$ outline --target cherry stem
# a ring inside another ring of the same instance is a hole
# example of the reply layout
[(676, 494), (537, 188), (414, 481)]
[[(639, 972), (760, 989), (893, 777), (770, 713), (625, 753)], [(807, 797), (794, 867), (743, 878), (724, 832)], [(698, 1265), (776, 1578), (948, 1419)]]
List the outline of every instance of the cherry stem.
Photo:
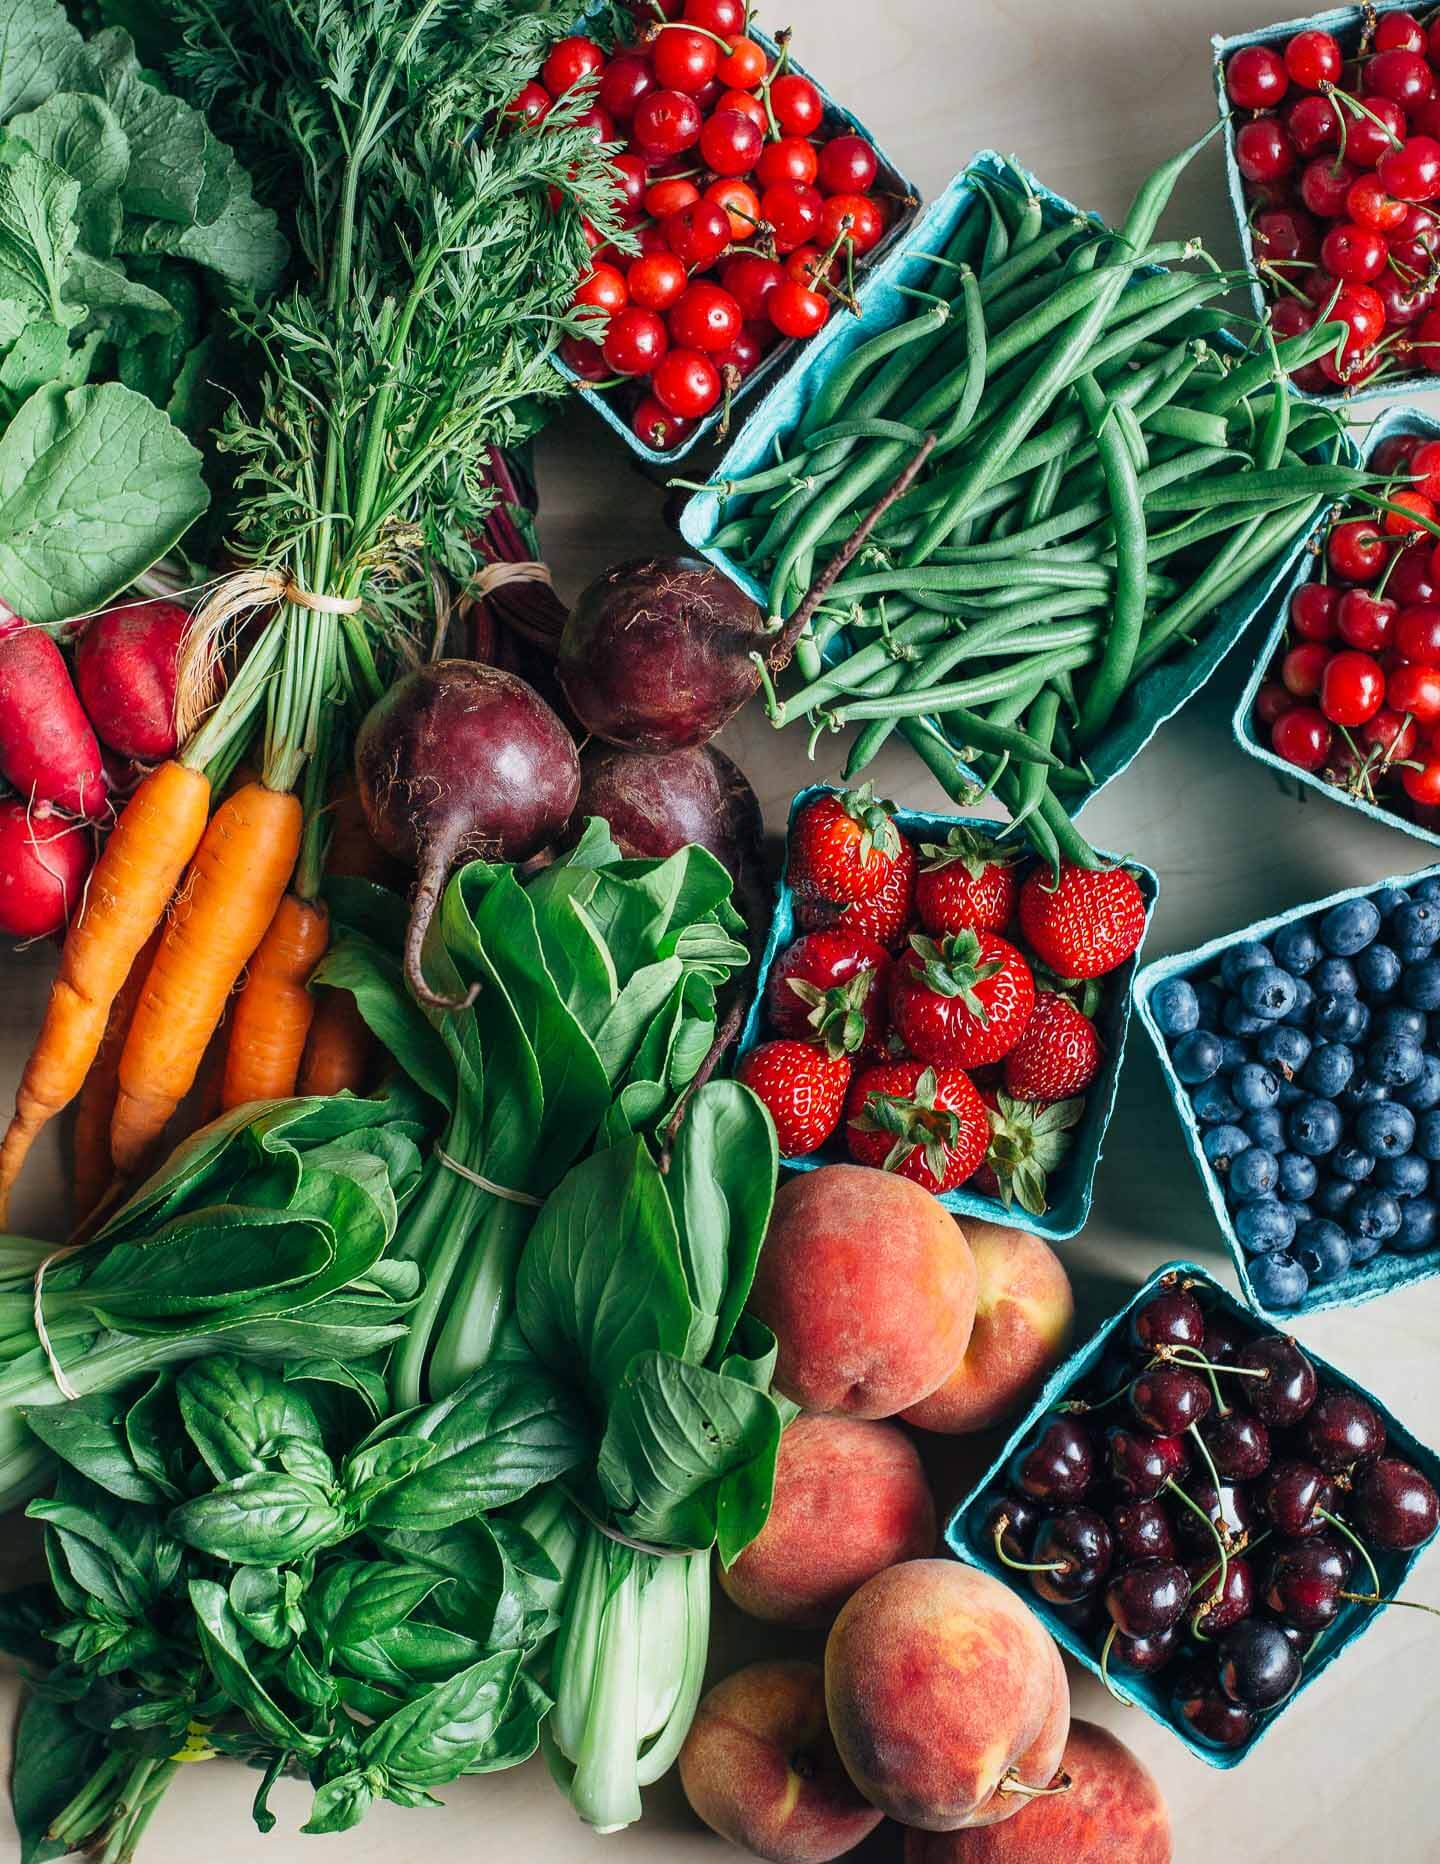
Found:
[(1379, 1598), (1383, 1590), (1371, 1553), (1365, 1543), (1343, 1519), (1326, 1509), (1318, 1508), (1316, 1513), (1354, 1546), (1361, 1556), (1370, 1577), (1374, 1594)]
[(1220, 1580), (1211, 1597), (1211, 1602), (1217, 1596), (1223, 1597), (1228, 1580), (1229, 1556), (1227, 1546), (1216, 1524), (1205, 1510), (1186, 1493), (1173, 1478), (1167, 1478), (1165, 1487), (1170, 1490), (1205, 1524), (1215, 1543), (1219, 1557)]
[(1013, 1770), (1004, 1776), (996, 1790), (1001, 1793), (1026, 1798), (1034, 1798), (1059, 1795), (1071, 1791), (1073, 1787), (1072, 1777), (1062, 1770), (1056, 1774), (1049, 1785), (1045, 1787), (1032, 1786), (1019, 1779)]
[(1077, 1399), (1066, 1401), (1057, 1407), (1060, 1411), (1071, 1414), (1086, 1415), (1106, 1407), (1126, 1398), (1130, 1392), (1127, 1384), (1103, 1399), (1092, 1401)]
[(1110, 1653), (1119, 1631), (1118, 1624), (1112, 1623), (1102, 1646), (1099, 1662), (1099, 1669), (1102, 1682), (1113, 1698), (1126, 1706), (1133, 1706), (1133, 1699), (1121, 1692), (1111, 1679), (1108, 1666)]
[(1382, 1597), (1377, 1590), (1376, 1594), (1368, 1595), (1342, 1591), (1338, 1595), (1342, 1600), (1364, 1604), (1368, 1606), (1397, 1606), (1417, 1610), (1440, 1617), (1440, 1609), (1422, 1602), (1412, 1601), (1395, 1597)]
[(1012, 1525), (1008, 1515), (1002, 1515), (995, 1523), (992, 1538), (997, 1559), (1009, 1569), (1026, 1572), (1065, 1572), (1071, 1569), (1068, 1562), (1039, 1564), (1016, 1561), (1007, 1555), (1002, 1545), (1004, 1535)]
[[(1230, 1413), (1230, 1408), (1226, 1403), (1222, 1395), (1216, 1374), (1216, 1366), (1206, 1362), (1193, 1364), (1192, 1369), (1202, 1370), (1212, 1391), (1217, 1415), (1222, 1418), (1227, 1417)], [(1179, 1362), (1183, 1367), (1190, 1363), (1182, 1358)]]
[[(1199, 1432), (1198, 1424), (1192, 1424), (1189, 1428), (1189, 1433), (1193, 1439), (1210, 1476), (1217, 1496), (1217, 1506), (1222, 1486), (1218, 1472), (1210, 1452)], [(1228, 1576), (1228, 1553), (1222, 1540), (1222, 1562), (1219, 1582), (1208, 1603), (1212, 1605), (1223, 1600), (1225, 1586)], [(1217, 1529), (1217, 1540), (1221, 1539)]]
[[(1210, 1598), (1191, 1615), (1191, 1632), (1200, 1641), (1211, 1641), (1208, 1633), (1201, 1629), (1201, 1622), (1215, 1602), (1213, 1593)], [(1246, 1538), (1242, 1550), (1246, 1553), (1261, 1545), (1272, 1536), (1273, 1530), (1268, 1528), (1252, 1539)], [(1202, 1586), (1219, 1570), (1217, 1566), (1213, 1566), (1197, 1579), (1195, 1590)]]
[(1155, 1357), (1160, 1360), (1178, 1359), (1181, 1364), (1199, 1370), (1206, 1370), (1213, 1373), (1266, 1380), (1271, 1376), (1267, 1369), (1243, 1368), (1209, 1361), (1199, 1349), (1183, 1344), (1163, 1346), (1157, 1350)]

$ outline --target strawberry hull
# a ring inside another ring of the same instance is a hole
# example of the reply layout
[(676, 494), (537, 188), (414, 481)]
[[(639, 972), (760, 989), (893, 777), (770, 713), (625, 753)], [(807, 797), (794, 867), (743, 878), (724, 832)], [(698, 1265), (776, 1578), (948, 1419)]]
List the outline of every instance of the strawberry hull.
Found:
[[(1083, 1228), (1092, 1205), (1094, 1181), (1113, 1108), (1130, 1016), (1131, 987), (1140, 961), (1138, 952), (1101, 981), (1102, 999), (1095, 1021), (1103, 1051), (1100, 1069), (1085, 1092), (1085, 1111), (1073, 1135), (1073, 1146), (1049, 1180), (1049, 1209), (1038, 1218), (965, 1186), (942, 1194), (939, 1202), (957, 1215), (1019, 1225), (1053, 1243), (1068, 1240)], [(804, 931), (788, 878), (789, 835), (787, 831), (787, 858), (778, 883), (776, 903), (754, 996), (740, 1042), (741, 1057), (772, 1038), (764, 1002), (771, 974), (780, 954)], [(951, 816), (897, 808), (895, 822), (910, 842), (944, 842), (951, 829), (961, 823), (993, 836), (1004, 824), (989, 819)], [(850, 1159), (842, 1133), (838, 1131), (818, 1152), (782, 1159), (786, 1169), (804, 1171)], [(1147, 930), (1160, 887), (1155, 873), (1127, 857), (1126, 864), (1135, 874), (1145, 900)], [(791, 802), (790, 823), (807, 803), (820, 796), (835, 793), (833, 786), (817, 785), (801, 790)]]

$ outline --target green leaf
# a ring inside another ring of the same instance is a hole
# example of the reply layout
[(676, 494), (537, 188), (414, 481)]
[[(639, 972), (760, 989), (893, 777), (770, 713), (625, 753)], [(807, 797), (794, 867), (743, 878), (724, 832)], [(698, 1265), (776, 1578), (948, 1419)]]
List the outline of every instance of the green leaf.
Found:
[(75, 314), (62, 305), (62, 287), (78, 232), (76, 215), (80, 185), (54, 165), (27, 151), (17, 161), (0, 169), (0, 297), (18, 299), (61, 324), (75, 321)]
[(28, 0), (27, 4), (11, 6), (0, 19), (0, 122), (8, 121), (16, 112), (37, 106), (55, 91), (69, 88), (86, 69), (86, 49), (79, 33), (69, 23), (61, 6), (48, 0)]
[(123, 1429), (127, 1403), (115, 1393), (99, 1393), (60, 1405), (26, 1408), (20, 1413), (29, 1429), (58, 1457), (106, 1491), (126, 1501), (149, 1505), (164, 1500), (167, 1493), (138, 1468)]
[(245, 1565), (229, 1580), (228, 1597), (238, 1623), (256, 1640), (270, 1649), (285, 1650), (306, 1627), (301, 1605), (304, 1589), (298, 1572)]
[(13, 607), (39, 625), (53, 624), (101, 606), (174, 545), (205, 508), (209, 498), (201, 475), (201, 456), (145, 398), (114, 384), (69, 390), (42, 388), (27, 400), (0, 439), (0, 584)]
[(70, 358), (69, 333), (47, 319), (40, 319), (26, 326), (0, 366), (0, 387), (10, 405), (23, 400), (37, 388), (64, 375)]
[(127, 213), (188, 225), (194, 223), (205, 174), (206, 132), (203, 117), (187, 103), (146, 81), (127, 32), (110, 28), (92, 38), (90, 50), (107, 101), (129, 144), (130, 160), (122, 197)]
[(699, 1324), (693, 1329), (687, 1356), (700, 1360), (724, 1354), (746, 1302), (770, 1218), (778, 1172), (778, 1153), (774, 1125), (756, 1096), (737, 1081), (711, 1082), (696, 1092), (686, 1109), (671, 1162), (667, 1185), (679, 1229), (681, 1257)]
[(220, 1687), (257, 1730), (301, 1756), (314, 1756), (324, 1745), (319, 1739), (306, 1733), (274, 1702), (255, 1675), (245, 1654), (242, 1633), (223, 1587), (210, 1580), (192, 1579), (187, 1588), (205, 1657)]
[(191, 1547), (229, 1563), (266, 1566), (298, 1560), (343, 1540), (352, 1527), (342, 1510), (318, 1484), (292, 1475), (266, 1473), (244, 1475), (207, 1495), (199, 1496), (175, 1509), (167, 1520), (170, 1532)]
[(352, 1769), (321, 1786), (315, 1795), (309, 1819), (301, 1829), (305, 1834), (330, 1834), (351, 1830), (360, 1823), (373, 1802), (374, 1792), (366, 1773)]
[(53, 95), (36, 109), (15, 117), (8, 126), (8, 139), (19, 142), (75, 181), (79, 189), (77, 213), (80, 242), (91, 252), (102, 255), (112, 251), (122, 222), (119, 195), (130, 166), (129, 144), (113, 112), (101, 98), (75, 91)]
[(346, 1461), (342, 1474), (348, 1505), (362, 1518), (382, 1496), (436, 1458), (439, 1453), (436, 1445), (423, 1437), (402, 1434), (385, 1438), (358, 1451)]
[(274, 213), (254, 200), (249, 179), (232, 159), (231, 186), (218, 215), (207, 223), (174, 224), (163, 218), (126, 220), (117, 243), (121, 251), (147, 255), (168, 255), (184, 258), (209, 270), (235, 293), (259, 295), (269, 292), (279, 282), (289, 252)]
[(221, 1482), (266, 1469), (282, 1439), (299, 1438), (324, 1448), (318, 1421), (302, 1389), (265, 1368), (228, 1355), (213, 1354), (186, 1367), (178, 1377), (176, 1391), (184, 1427), (210, 1472)]
[(363, 1765), (380, 1768), (408, 1787), (425, 1789), (453, 1781), (482, 1757), (502, 1725), (522, 1660), (518, 1651), (505, 1651), (483, 1659), (410, 1702), (369, 1733), (360, 1748)]
[(638, 1539), (700, 1551), (718, 1539), (723, 1560), (728, 1565), (765, 1523), (781, 1429), (778, 1411), (768, 1396), (750, 1384), (661, 1353), (649, 1353), (636, 1362), (614, 1402), (597, 1463), (598, 1476), (618, 1525)]
[(173, 1396), (174, 1382), (168, 1371), (156, 1375), (147, 1389), (132, 1402), (125, 1416), (124, 1429), (128, 1448), (136, 1466), (160, 1494), (171, 1500), (179, 1497), (179, 1453), (183, 1439), (177, 1427), (177, 1413)]
[(455, 1100), (455, 1072), (442, 1040), (408, 991), (399, 959), (368, 939), (352, 933), (336, 941), (316, 968), (312, 978), (316, 984), (350, 991), (366, 1024), (390, 1053), (396, 1055), (411, 1078), (436, 1102), (450, 1110)]
[(617, 1391), (633, 1358), (646, 1351), (683, 1352), (690, 1327), (691, 1305), (681, 1264), (675, 1222), (663, 1180), (642, 1138), (636, 1137), (581, 1162), (549, 1197), (528, 1239), (517, 1276), (516, 1311), (529, 1346), (545, 1364), (602, 1400)]
[(108, 341), (122, 347), (154, 337), (174, 336), (179, 324), (175, 308), (165, 296), (144, 283), (128, 276), (118, 265), (83, 251), (74, 252), (66, 273), (62, 296), (86, 330), (97, 331)]
[(443, 1581), (438, 1572), (382, 1560), (342, 1560), (324, 1569), (310, 1587), (305, 1606), (309, 1624), (330, 1651), (341, 1654), (399, 1626)]
[(17, 1730), (11, 1776), (11, 1804), (20, 1843), (19, 1864), (41, 1864), (62, 1856), (70, 1847), (48, 1837), (49, 1829), (57, 1815), (69, 1804), (82, 1784), (92, 1776), (105, 1753), (104, 1737), (82, 1723), (70, 1705), (31, 1691), (25, 1697)]

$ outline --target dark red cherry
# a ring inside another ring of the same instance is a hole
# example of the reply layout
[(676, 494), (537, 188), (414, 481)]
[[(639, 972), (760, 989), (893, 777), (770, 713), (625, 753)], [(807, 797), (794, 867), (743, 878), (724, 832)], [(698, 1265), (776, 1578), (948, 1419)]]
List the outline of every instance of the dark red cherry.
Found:
[(1197, 1555), (1186, 1564), (1191, 1584), (1190, 1616), (1192, 1628), (1212, 1638), (1251, 1614), (1255, 1607), (1256, 1595), (1255, 1573), (1249, 1560), (1241, 1556), (1229, 1557), (1222, 1589), (1218, 1561), (1213, 1551), (1210, 1555)]
[(1301, 1679), (1303, 1664), (1298, 1653), (1276, 1625), (1252, 1616), (1224, 1632), (1219, 1645), (1219, 1678), (1222, 1691), (1233, 1702), (1250, 1709), (1271, 1709), (1291, 1694)]
[(1069, 1603), (1095, 1590), (1110, 1569), (1114, 1542), (1106, 1521), (1091, 1509), (1077, 1507), (1061, 1511), (1043, 1522), (1034, 1537), (1030, 1560), (1036, 1566), (1054, 1565), (1061, 1570), (1031, 1572), (1029, 1576), (1034, 1592), (1051, 1603)]
[(1155, 1560), (1136, 1563), (1113, 1576), (1106, 1587), (1105, 1600), (1111, 1619), (1122, 1633), (1131, 1637), (1152, 1637), (1177, 1624), (1183, 1615), (1190, 1596), (1190, 1584), (1185, 1569), (1176, 1562)]
[(1164, 1668), (1172, 1659), (1180, 1644), (1182, 1626), (1178, 1622), (1153, 1636), (1134, 1638), (1118, 1632), (1111, 1643), (1107, 1665), (1110, 1670), (1122, 1669), (1141, 1674), (1153, 1674)]
[[(1223, 1482), (1218, 1492), (1208, 1477), (1192, 1478), (1185, 1483), (1185, 1493), (1201, 1512), (1215, 1527), (1228, 1546), (1236, 1542), (1254, 1524), (1255, 1510), (1248, 1489)], [(1175, 1529), (1182, 1546), (1192, 1550), (1214, 1554), (1216, 1540), (1194, 1510), (1180, 1503), (1174, 1514)]]
[(1128, 1561), (1152, 1559), (1170, 1560), (1176, 1556), (1176, 1545), (1168, 1511), (1159, 1499), (1123, 1501), (1111, 1510), (1110, 1519), (1117, 1555)]
[(1227, 1364), (1232, 1362), (1236, 1354), (1253, 1336), (1236, 1317), (1223, 1310), (1217, 1309), (1206, 1316), (1202, 1349), (1207, 1359), (1214, 1364)]
[(1132, 1348), (1150, 1358), (1163, 1347), (1182, 1346), (1201, 1347), (1204, 1339), (1205, 1323), (1203, 1311), (1193, 1293), (1177, 1284), (1160, 1291), (1130, 1316), (1129, 1332)]
[(987, 1551), (993, 1551), (996, 1545), (996, 1530), (1003, 1519), (1005, 1525), (998, 1544), (1010, 1560), (1025, 1561), (1029, 1559), (1029, 1548), (1044, 1516), (1042, 1508), (1027, 1496), (1012, 1493), (998, 1495), (989, 1505), (982, 1518), (981, 1534)]
[(1410, 1550), (1429, 1540), (1440, 1523), (1440, 1500), (1434, 1487), (1420, 1471), (1398, 1458), (1382, 1458), (1364, 1473), (1356, 1486), (1352, 1505), (1357, 1525), (1373, 1545), (1392, 1550)]
[(1288, 1457), (1272, 1464), (1257, 1487), (1257, 1502), (1278, 1533), (1290, 1540), (1306, 1539), (1321, 1532), (1326, 1524), (1321, 1510), (1330, 1510), (1335, 1498), (1333, 1486), (1326, 1475), (1313, 1463)]
[(1314, 1404), (1318, 1387), (1313, 1365), (1290, 1338), (1276, 1334), (1257, 1337), (1244, 1346), (1235, 1357), (1235, 1365), (1250, 1371), (1261, 1371), (1267, 1376), (1234, 1382), (1243, 1385), (1244, 1397), (1253, 1413), (1272, 1428), (1286, 1428), (1298, 1423)]
[(1095, 1474), (1094, 1454), (1089, 1436), (1083, 1426), (1067, 1415), (1054, 1415), (1046, 1421), (1037, 1439), (1028, 1447), (1017, 1452), (1011, 1463), (1009, 1477), (1012, 1484), (1029, 1497), (1051, 1505), (1080, 1500), (1086, 1494)]
[(1271, 1458), (1270, 1435), (1267, 1426), (1257, 1417), (1239, 1410), (1232, 1410), (1223, 1417), (1212, 1413), (1201, 1426), (1200, 1435), (1222, 1479), (1235, 1482), (1253, 1481), (1265, 1472)]
[(1212, 1393), (1204, 1377), (1177, 1364), (1163, 1364), (1143, 1370), (1132, 1382), (1129, 1395), (1132, 1412), (1143, 1428), (1159, 1436), (1176, 1437), (1206, 1417), (1212, 1408)]
[(1320, 1468), (1331, 1474), (1340, 1474), (1358, 1463), (1378, 1460), (1386, 1447), (1386, 1434), (1383, 1422), (1375, 1408), (1357, 1394), (1341, 1386), (1323, 1390), (1307, 1414), (1301, 1436), (1308, 1452)]
[(1076, 1632), (1093, 1633), (1102, 1639), (1110, 1622), (1103, 1603), (1103, 1590), (1097, 1589), (1074, 1601), (1049, 1604), (1048, 1611)]
[(1106, 1453), (1108, 1470), (1117, 1487), (1125, 1497), (1135, 1500), (1153, 1499), (1185, 1468), (1187, 1460), (1183, 1445), (1176, 1438), (1151, 1436), (1117, 1426), (1106, 1433)]
[(1271, 1557), (1266, 1578), (1265, 1604), (1277, 1617), (1298, 1630), (1314, 1632), (1333, 1622), (1340, 1608), (1340, 1592), (1349, 1578), (1350, 1561), (1345, 1551), (1326, 1534), (1309, 1539), (1280, 1546)]
[(1177, 1718), (1195, 1739), (1204, 1745), (1220, 1749), (1234, 1749), (1244, 1744), (1254, 1732), (1255, 1718), (1252, 1712), (1226, 1697), (1210, 1671), (1198, 1665), (1187, 1670), (1177, 1679), (1172, 1694), (1172, 1708)]

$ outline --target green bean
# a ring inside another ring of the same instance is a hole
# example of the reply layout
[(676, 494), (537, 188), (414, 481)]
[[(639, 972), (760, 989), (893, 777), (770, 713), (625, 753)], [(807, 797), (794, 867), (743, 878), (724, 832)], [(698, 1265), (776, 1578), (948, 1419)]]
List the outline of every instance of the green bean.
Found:
[(818, 431), (812, 438), (812, 445), (819, 448), (841, 439), (860, 438), (899, 441), (913, 448), (924, 442), (925, 435), (922, 431), (898, 421), (874, 417), (866, 419), (851, 419), (835, 422)]
[(1110, 625), (1100, 663), (1087, 688), (1077, 727), (1080, 744), (1092, 745), (1109, 722), (1129, 682), (1142, 631), (1147, 604), (1148, 546), (1143, 498), (1144, 478), (1138, 473), (1123, 433), (1093, 376), (1085, 376), (1076, 387), (1095, 436), (1110, 501), (1117, 559), (1116, 590)]
[[(1168, 531), (1149, 532), (1148, 553), (1152, 565), (1176, 555), (1213, 536), (1222, 535), (1249, 521), (1252, 515), (1241, 509), (1223, 508), (1200, 513)], [(1101, 562), (1114, 563), (1114, 548), (1102, 555)], [(1290, 502), (1292, 506), (1310, 502), (1302, 497)]]
[(962, 274), (961, 287), (966, 337), (967, 366), (964, 386), (953, 410), (937, 441), (937, 446), (968, 429), (985, 387), (988, 370), (988, 339), (981, 301), (979, 282), (974, 273), (968, 270)]
[(1115, 401), (1110, 404), (1110, 418), (1116, 424), (1123, 439), (1135, 472), (1142, 473), (1148, 470), (1151, 464), (1149, 448), (1144, 434), (1132, 410)]
[(1040, 801), (1038, 815), (1053, 835), (1060, 855), (1073, 865), (1092, 870), (1100, 869), (1104, 864), (1096, 854), (1047, 785)]
[(1052, 296), (1057, 288), (1057, 274), (1048, 268), (1011, 287), (1002, 295), (987, 302), (985, 307), (987, 326), (992, 332), (1002, 331)]
[(1050, 686), (1038, 696), (1028, 714), (1029, 737), (1045, 748), (1048, 754), (1044, 762), (1032, 757), (1018, 775), (1017, 806), (1001, 839), (1023, 826), (1039, 807), (1047, 787), (1047, 768), (1059, 767), (1060, 761), (1049, 749), (1055, 729), (1060, 701), (1058, 693)]
[(1038, 675), (1048, 678), (1055, 672), (1082, 667), (1091, 659), (1092, 646), (1080, 644), (1027, 659), (1019, 669), (1008, 668), (913, 693), (898, 693), (881, 699), (853, 701), (833, 711), (832, 718), (838, 725), (876, 717), (898, 717), (934, 713), (942, 716), (950, 707), (973, 708), (977, 703), (1013, 691), (1018, 677), (1028, 680)]
[(1347, 497), (1363, 492), (1374, 480), (1367, 472), (1340, 465), (1313, 464), (1222, 475), (1210, 480), (1169, 485), (1146, 494), (1146, 512), (1180, 511), (1220, 504), (1274, 505), (1308, 492), (1331, 498)]
[[(1269, 356), (1253, 357), (1233, 369), (1226, 379), (1207, 392), (1197, 405), (1205, 412), (1226, 414), (1271, 381), (1275, 364)], [(1349, 326), (1338, 322), (1326, 322), (1275, 345), (1280, 367), (1289, 374), (1335, 349), (1348, 334)]]
[(1225, 447), (1228, 443), (1228, 424), (1223, 417), (1187, 407), (1164, 406), (1143, 421), (1152, 432), (1199, 446)]
[(1022, 179), (1023, 199), (1018, 218), (1012, 228), (1012, 252), (1019, 252), (1034, 243), (1041, 234), (1043, 226), (1043, 209), (1039, 197), (1031, 191)]
[(907, 346), (937, 339), (952, 315), (948, 305), (941, 305), (882, 332), (857, 346), (838, 366), (821, 388), (796, 430), (796, 438), (813, 446), (823, 444), (816, 435), (837, 417), (866, 371), (885, 357)]
[(995, 194), (990, 187), (977, 181), (974, 185), (985, 201), (990, 214), (990, 220), (980, 264), (981, 274), (987, 274), (1004, 261), (1009, 251), (1011, 240), (1010, 230)]
[[(903, 593), (917, 601), (923, 595), (957, 595), (976, 589), (1011, 586), (1017, 572), (1013, 561), (987, 561), (916, 568), (903, 567), (846, 581), (842, 587), (848, 598), (892, 592)], [(1025, 574), (1035, 585), (1072, 589), (1110, 589), (1113, 582), (1112, 574), (1096, 563), (1048, 563), (1042, 557), (1026, 566)]]
[(988, 308), (993, 306), (1013, 287), (1029, 277), (1058, 251), (1066, 242), (1085, 229), (1086, 223), (1082, 218), (1076, 217), (1056, 224), (1020, 246), (1005, 262), (986, 274), (982, 286), (982, 298)]
[(942, 789), (958, 804), (967, 807), (979, 798), (969, 772), (933, 721), (922, 718), (907, 718), (898, 721), (898, 728), (929, 769)]
[(1027, 530), (1043, 522), (1052, 514), (1061, 485), (1066, 475), (1066, 462), (1063, 455), (1056, 454), (1037, 470), (1031, 481), (1021, 519), (1021, 530)]
[(806, 713), (825, 700), (845, 691), (854, 690), (857, 682), (880, 670), (904, 648), (939, 638), (949, 631), (946, 625), (927, 612), (914, 615), (892, 630), (889, 640), (871, 643), (843, 662), (829, 669), (788, 698), (777, 710), (771, 721), (778, 725)]

